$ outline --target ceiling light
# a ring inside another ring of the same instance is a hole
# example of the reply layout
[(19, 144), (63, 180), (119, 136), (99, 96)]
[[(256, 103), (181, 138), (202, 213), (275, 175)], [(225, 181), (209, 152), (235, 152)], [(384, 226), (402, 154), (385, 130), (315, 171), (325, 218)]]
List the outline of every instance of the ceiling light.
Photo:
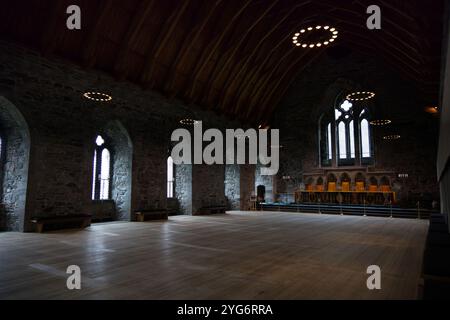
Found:
[(350, 101), (360, 101), (367, 100), (371, 99), (375, 97), (375, 93), (371, 92), (355, 92), (347, 95), (346, 99)]
[(372, 125), (377, 126), (383, 126), (391, 123), (393, 121), (386, 119), (378, 119), (377, 120), (373, 120), (369, 123)]
[(436, 106), (428, 106), (425, 108), (425, 112), (432, 114), (436, 114), (439, 113), (438, 107)]
[(383, 139), (386, 140), (397, 140), (401, 138), (401, 136), (399, 135), (386, 135), (388, 136), (384, 136)]
[[(322, 30), (320, 29), (327, 30), (331, 33), (329, 39), (323, 40), (323, 38), (318, 42), (312, 43), (307, 43), (300, 45), (304, 48), (309, 47), (309, 48), (320, 47), (327, 45), (334, 41), (338, 36), (338, 30), (337, 32), (335, 28), (331, 28), (328, 26), (324, 26), (318, 25), (314, 27), (309, 27), (305, 29), (301, 29), (300, 32), (295, 33), (293, 38), (293, 43), (297, 45), (298, 42), (306, 42), (302, 39), (298, 39), (301, 37), (305, 37), (305, 35), (301, 35), (310, 32), (317, 32), (317, 30)], [(309, 40), (305, 41), (309, 42)]]
[(198, 123), (198, 121), (190, 118), (188, 118), (180, 120), (180, 124), (187, 125), (194, 125)]
[(109, 95), (104, 93), (96, 92), (87, 92), (82, 95), (87, 99), (98, 102), (108, 102), (112, 100), (112, 96)]

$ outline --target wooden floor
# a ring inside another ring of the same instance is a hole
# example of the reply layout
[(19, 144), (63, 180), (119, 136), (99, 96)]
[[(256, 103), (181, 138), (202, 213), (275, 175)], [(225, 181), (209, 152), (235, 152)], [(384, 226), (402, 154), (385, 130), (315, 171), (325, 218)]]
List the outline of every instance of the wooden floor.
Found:
[[(0, 233), (0, 299), (412, 299), (416, 298), (423, 249), (428, 222), (418, 220), (267, 212), (233, 212), (226, 215), (197, 217), (185, 216), (172, 217), (166, 222), (97, 224), (83, 231), (70, 231), (42, 234)], [(69, 291), (66, 287), (66, 267), (74, 264), (80, 266), (82, 271), (82, 290)], [(382, 290), (370, 292), (366, 286), (368, 265), (379, 265), (382, 270)]]

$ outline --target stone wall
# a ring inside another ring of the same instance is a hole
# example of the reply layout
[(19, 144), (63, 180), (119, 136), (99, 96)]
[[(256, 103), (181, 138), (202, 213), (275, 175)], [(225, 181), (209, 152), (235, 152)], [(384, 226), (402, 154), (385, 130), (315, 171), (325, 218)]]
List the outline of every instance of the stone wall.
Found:
[(225, 194), (227, 201), (227, 207), (232, 210), (238, 210), (241, 208), (240, 189), (240, 178), (241, 174), (239, 165), (225, 165)]
[[(114, 165), (114, 171), (119, 174), (113, 184), (113, 195), (116, 202), (119, 219), (130, 219), (133, 210), (166, 206), (166, 165), (171, 132), (180, 125), (178, 121), (186, 117), (204, 121), (205, 127), (226, 128), (239, 128), (241, 124), (195, 106), (188, 106), (181, 101), (167, 98), (155, 92), (146, 90), (128, 82), (119, 82), (104, 73), (84, 69), (55, 57), (45, 58), (33, 51), (8, 43), (0, 42), (0, 95), (13, 102), (30, 126), (31, 145), (28, 175), (28, 196), (26, 200), (26, 217), (37, 216), (41, 217), (59, 215), (89, 213), (92, 205), (91, 197), (93, 148), (96, 135), (110, 124), (119, 121), (126, 134), (118, 138), (119, 162)], [(176, 193), (183, 211), (189, 215), (206, 201), (225, 203), (224, 165), (206, 166), (176, 168)], [(113, 100), (107, 103), (99, 103), (85, 99), (82, 94), (87, 91), (97, 91), (112, 94)], [(8, 222), (9, 228), (16, 230), (32, 230), (28, 218), (24, 222), (25, 199), (24, 206), (17, 216), (22, 218)], [(21, 154), (26, 153), (27, 143), (16, 141), (22, 148), (14, 145), (11, 140), (9, 147)], [(27, 169), (19, 163), (6, 161), (5, 172), (12, 172), (12, 165)], [(18, 187), (23, 193), (14, 192), (13, 197), (25, 198), (24, 188)], [(131, 171), (131, 187), (124, 177)]]
[(114, 121), (106, 126), (105, 133), (111, 140), (113, 149), (112, 151), (113, 163), (112, 167), (113, 177), (111, 187), (112, 200), (114, 201), (116, 210), (115, 215), (115, 220), (130, 220), (131, 201), (132, 183), (131, 179), (132, 175), (132, 165), (133, 147), (131, 139), (122, 124), (118, 121)]
[[(225, 180), (225, 165), (193, 165), (192, 194), (192, 212), (193, 214), (197, 213), (200, 208), (205, 206), (226, 205), (225, 190), (224, 182)], [(208, 180), (208, 184), (204, 182)]]
[(256, 195), (255, 184), (255, 165), (241, 165), (240, 168), (240, 210), (247, 210), (251, 209), (251, 205), (250, 201), (252, 195)]
[(0, 173), (3, 183), (0, 189), (1, 202), (0, 209), (0, 230), (22, 230), (25, 217), (27, 191), (30, 145), (30, 135), (27, 123), (15, 106), (10, 102), (0, 95), (0, 121), (1, 125), (0, 129), (1, 141), (0, 152), (3, 165), (0, 169)]
[(179, 203), (180, 211), (184, 214), (188, 215), (192, 215), (192, 165), (177, 165), (175, 171), (176, 171), (175, 180), (175, 195)]

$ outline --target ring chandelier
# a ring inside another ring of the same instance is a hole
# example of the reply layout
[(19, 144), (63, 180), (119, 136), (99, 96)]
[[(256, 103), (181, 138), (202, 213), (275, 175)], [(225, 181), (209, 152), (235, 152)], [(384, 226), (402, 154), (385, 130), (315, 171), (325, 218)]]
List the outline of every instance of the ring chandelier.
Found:
[(187, 118), (180, 120), (180, 124), (187, 125), (194, 125), (198, 123), (198, 121), (190, 118)]
[(391, 123), (392, 123), (392, 121), (387, 119), (376, 119), (378, 120), (373, 120), (369, 123), (372, 125), (377, 126), (382, 126), (387, 125)]
[[(309, 27), (305, 29), (300, 30), (300, 32), (295, 33), (292, 39), (293, 40), (293, 44), (299, 47), (305, 48), (309, 47), (310, 48), (326, 46), (335, 41), (338, 36), (338, 32), (335, 27), (325, 26), (321, 26), (319, 25), (315, 27)], [(309, 34), (320, 30), (324, 30), (329, 32), (331, 36), (324, 41), (303, 41), (302, 38), (309, 35)]]
[(98, 102), (108, 102), (112, 100), (112, 96), (109, 95), (104, 93), (96, 92), (87, 92), (82, 95), (87, 99)]
[(364, 91), (362, 92), (354, 92), (347, 95), (346, 99), (350, 101), (358, 101), (369, 100), (375, 97), (375, 93), (374, 92)]
[(401, 136), (399, 135), (386, 135), (388, 136), (384, 136), (383, 139), (386, 140), (397, 140), (401, 138)]

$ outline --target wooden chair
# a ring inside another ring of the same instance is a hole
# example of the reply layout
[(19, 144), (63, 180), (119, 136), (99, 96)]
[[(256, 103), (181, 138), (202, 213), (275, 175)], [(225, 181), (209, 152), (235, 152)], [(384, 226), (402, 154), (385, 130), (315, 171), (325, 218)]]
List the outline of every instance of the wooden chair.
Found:
[(342, 182), (342, 191), (345, 192), (349, 192), (350, 190), (350, 182), (346, 181)]
[(357, 181), (356, 184), (356, 191), (359, 192), (364, 192), (365, 190), (364, 182), (360, 181)]
[(336, 182), (329, 182), (328, 185), (328, 192), (336, 192)]

